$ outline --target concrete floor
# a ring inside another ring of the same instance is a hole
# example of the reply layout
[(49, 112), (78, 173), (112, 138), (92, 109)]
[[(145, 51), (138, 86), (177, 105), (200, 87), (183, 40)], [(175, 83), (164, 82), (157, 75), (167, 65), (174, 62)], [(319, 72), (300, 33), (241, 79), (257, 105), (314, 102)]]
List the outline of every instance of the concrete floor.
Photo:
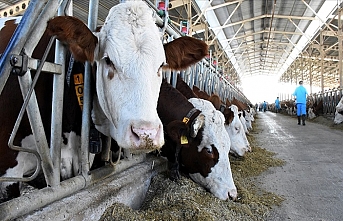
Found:
[(323, 125), (307, 122), (305, 126), (297, 125), (297, 118), (286, 115), (278, 114), (268, 112), (259, 112), (256, 120), (255, 127), (258, 132), (254, 135), (259, 145), (263, 148), (276, 153), (276, 157), (282, 159), (286, 162), (285, 166), (272, 168), (257, 179), (262, 187), (285, 198), (281, 207), (274, 208), (268, 221), (286, 220), (307, 221), (339, 221), (343, 220), (343, 131), (335, 130)]

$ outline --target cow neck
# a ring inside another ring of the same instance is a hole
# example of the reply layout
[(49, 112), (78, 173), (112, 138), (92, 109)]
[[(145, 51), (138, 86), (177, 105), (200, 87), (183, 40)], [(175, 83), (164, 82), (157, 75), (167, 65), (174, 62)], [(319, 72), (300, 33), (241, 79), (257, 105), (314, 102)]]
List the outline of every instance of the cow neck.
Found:
[(195, 118), (199, 115), (201, 111), (200, 111), (194, 107), (194, 108), (191, 109), (183, 119), (182, 121), (186, 124), (191, 123), (192, 123)]
[(194, 98), (198, 98), (198, 97), (192, 90), (188, 85), (188, 84), (183, 81), (179, 73), (177, 77), (176, 89), (184, 95), (187, 99)]
[(183, 95), (175, 88), (164, 79), (162, 82), (159, 95), (157, 109), (159, 116), (164, 125), (168, 125), (171, 122), (177, 120), (182, 121), (185, 117), (189, 119), (188, 122), (191, 122), (199, 115), (200, 111), (194, 111), (194, 106), (189, 102), (187, 98)]

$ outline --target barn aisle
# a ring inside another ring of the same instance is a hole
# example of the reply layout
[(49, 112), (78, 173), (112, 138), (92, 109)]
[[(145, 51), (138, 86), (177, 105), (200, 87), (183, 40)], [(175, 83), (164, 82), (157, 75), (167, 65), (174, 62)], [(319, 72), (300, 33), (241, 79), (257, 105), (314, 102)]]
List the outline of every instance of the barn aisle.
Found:
[(297, 125), (297, 118), (271, 112), (258, 112), (254, 131), (254, 135), (259, 145), (263, 148), (276, 153), (276, 157), (286, 161), (285, 166), (272, 168), (259, 177), (258, 181), (262, 187), (285, 198), (282, 206), (273, 210), (269, 220), (289, 220), (306, 221), (311, 220), (320, 221), (334, 221), (343, 220), (343, 131), (335, 130), (323, 125), (310, 122), (306, 122), (306, 126)]

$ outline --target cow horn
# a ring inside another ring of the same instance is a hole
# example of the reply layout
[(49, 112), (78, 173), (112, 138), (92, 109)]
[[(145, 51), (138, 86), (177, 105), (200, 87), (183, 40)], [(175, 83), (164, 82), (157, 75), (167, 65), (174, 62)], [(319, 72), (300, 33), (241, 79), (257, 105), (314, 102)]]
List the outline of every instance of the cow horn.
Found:
[(190, 133), (191, 137), (195, 138), (197, 135), (199, 130), (203, 127), (205, 120), (205, 116), (203, 114), (199, 114), (198, 117), (195, 118), (192, 123), (191, 127), (191, 131)]

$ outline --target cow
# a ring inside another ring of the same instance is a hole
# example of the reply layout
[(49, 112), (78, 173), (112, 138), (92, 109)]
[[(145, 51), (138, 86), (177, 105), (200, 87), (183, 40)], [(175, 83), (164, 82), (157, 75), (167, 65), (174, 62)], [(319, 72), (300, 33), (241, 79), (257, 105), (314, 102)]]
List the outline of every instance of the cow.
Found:
[(324, 110), (323, 105), (323, 99), (320, 99), (319, 102), (316, 100), (313, 105), (313, 112), (315, 116), (323, 115)]
[(157, 109), (159, 115), (165, 128), (165, 144), (161, 150), (161, 155), (167, 158), (170, 163), (171, 177), (174, 181), (179, 178), (179, 169), (190, 176), (192, 180), (209, 190), (212, 194), (220, 199), (225, 200), (230, 197), (236, 200), (237, 196), (237, 189), (233, 181), (229, 159), (230, 143), (230, 139), (224, 128), (224, 117), (221, 112), (216, 110), (210, 102), (199, 98), (190, 98), (189, 100), (171, 85), (164, 80), (161, 86)]
[(336, 107), (335, 113), (334, 124), (339, 124), (343, 122), (343, 96), (338, 103)]
[[(162, 44), (160, 31), (155, 24), (154, 14), (144, 1), (127, 1), (111, 8), (103, 26), (101, 27), (100, 32), (92, 33), (82, 21), (76, 18), (68, 16), (58, 16), (48, 21), (46, 32), (47, 36), (55, 36), (68, 47), (75, 60), (82, 63), (88, 61), (93, 65), (94, 86), (92, 116), (92, 121), (101, 133), (114, 139), (119, 146), (135, 153), (145, 153), (160, 149), (164, 143), (164, 137), (163, 126), (156, 109), (162, 77), (162, 69), (166, 68), (178, 70), (183, 69), (201, 60), (205, 55), (203, 55), (204, 42), (190, 37), (182, 37), (164, 45)], [(19, 153), (7, 147), (7, 142), (21, 105), (18, 101), (22, 100), (16, 76), (10, 76), (1, 94), (0, 101), (0, 108), (2, 130), (0, 132), (0, 176), (11, 176), (22, 177), (35, 168), (35, 160), (25, 160), (27, 153)], [(61, 165), (61, 170), (67, 170), (64, 179), (76, 174), (68, 172), (74, 165), (78, 165), (74, 156), (80, 146), (81, 111), (75, 95), (74, 86), (64, 88), (71, 91), (64, 93), (64, 105), (62, 125), (63, 131), (63, 144), (68, 150), (67, 154), (61, 154), (63, 158), (61, 162), (69, 165)], [(46, 132), (49, 136), (50, 121), (46, 127), (46, 123), (50, 119), (52, 77), (48, 74), (43, 74), (40, 78), (35, 89)], [(35, 145), (27, 118), (21, 124), (14, 143), (27, 148), (36, 149)], [(19, 196), (18, 183), (2, 182), (0, 192), (0, 197), (6, 200)], [(0, 44), (7, 44), (8, 39), (1, 38)], [(36, 50), (38, 54), (45, 46), (41, 45)], [(76, 110), (71, 108), (76, 104)], [(45, 104), (50, 102), (50, 106)], [(71, 125), (71, 121), (76, 125)]]
[[(225, 120), (225, 128), (230, 137), (231, 145), (230, 151), (233, 155), (243, 157), (246, 151), (249, 151), (250, 149), (249, 143), (246, 136), (244, 132), (243, 126), (239, 120), (238, 113), (235, 112), (230, 108), (225, 107), (222, 113), (224, 114)], [(176, 85), (176, 89), (180, 91), (187, 99), (196, 98), (198, 97), (194, 92), (182, 79), (178, 74), (178, 76)], [(220, 100), (218, 95), (212, 95), (204, 100), (209, 100), (218, 111), (220, 108)]]
[(237, 106), (232, 104), (227, 108), (225, 108), (224, 113), (225, 118), (226, 122), (225, 124), (225, 128), (230, 137), (231, 141), (231, 146), (236, 148), (232, 148), (232, 152), (233, 154), (241, 157), (244, 156), (245, 152), (250, 151), (251, 151), (251, 148), (248, 140), (247, 139), (245, 130), (238, 113), (238, 108)]
[(317, 116), (314, 114), (313, 108), (314, 107), (309, 107), (308, 110), (308, 117), (309, 119), (313, 119)]
[(247, 110), (248, 109), (248, 105), (242, 102), (234, 97), (233, 98), (230, 103), (235, 105), (237, 106), (239, 111)]
[(247, 111), (251, 109), (250, 108), (247, 104), (242, 102), (234, 97), (233, 98), (231, 101), (226, 100), (227, 105), (235, 104), (233, 105), (237, 106), (239, 113), (239, 117), (242, 123), (244, 130), (246, 134), (249, 134), (249, 129), (252, 129), (252, 123), (253, 119), (250, 115), (250, 113), (247, 117)]

